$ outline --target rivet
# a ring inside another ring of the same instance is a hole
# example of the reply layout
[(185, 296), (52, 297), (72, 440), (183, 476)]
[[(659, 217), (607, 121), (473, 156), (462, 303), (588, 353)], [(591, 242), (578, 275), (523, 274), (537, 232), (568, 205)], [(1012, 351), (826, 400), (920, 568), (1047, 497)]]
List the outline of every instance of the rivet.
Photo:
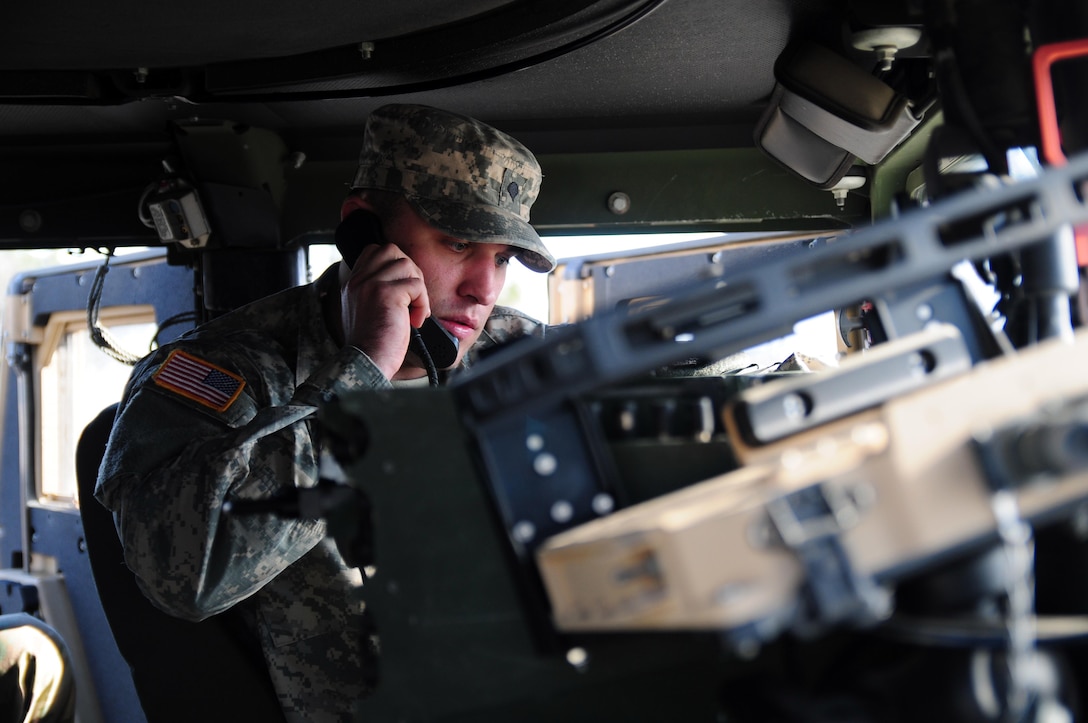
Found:
[(21, 230), (28, 233), (36, 233), (41, 229), (42, 223), (42, 215), (37, 211), (32, 209), (28, 209), (21, 212), (18, 220)]
[(616, 215), (622, 215), (628, 212), (631, 206), (631, 199), (626, 193), (620, 192), (614, 192), (607, 198), (607, 206), (609, 211)]
[(605, 515), (610, 513), (614, 508), (614, 501), (611, 496), (605, 493), (601, 493), (594, 496), (591, 503), (592, 510), (599, 515)]
[(572, 505), (568, 502), (564, 500), (559, 500), (552, 505), (550, 512), (552, 519), (556, 522), (561, 524), (569, 521), (573, 516), (574, 511)]
[(795, 422), (807, 417), (807, 405), (804, 399), (800, 394), (794, 393), (789, 393), (782, 400), (783, 411), (787, 419)]
[(578, 647), (574, 647), (567, 651), (566, 659), (569, 664), (577, 670), (582, 671), (588, 664), (589, 657), (587, 652), (584, 648)]
[(553, 454), (547, 453), (541, 453), (534, 458), (533, 463), (533, 468), (536, 473), (541, 476), (550, 476), (556, 472), (558, 465), (557, 459)]
[(514, 539), (522, 544), (530, 542), (535, 536), (535, 527), (530, 521), (520, 521), (513, 526), (511, 533)]

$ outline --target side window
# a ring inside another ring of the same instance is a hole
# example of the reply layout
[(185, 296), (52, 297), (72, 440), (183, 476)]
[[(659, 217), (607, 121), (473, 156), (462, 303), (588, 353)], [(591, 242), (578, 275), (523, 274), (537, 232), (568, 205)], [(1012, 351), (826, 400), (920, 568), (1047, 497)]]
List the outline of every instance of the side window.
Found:
[[(131, 367), (112, 358), (95, 345), (87, 326), (85, 313), (55, 314), (49, 322), (38, 360), (39, 420), (39, 441), (37, 490), (39, 502), (78, 503), (74, 463), (76, 445), (85, 426), (105, 407), (120, 400), (124, 386), (131, 372)], [(150, 307), (124, 307), (100, 310), (100, 322), (122, 350), (145, 354), (156, 330), (154, 310)]]
[[(576, 323), (607, 310), (621, 307), (635, 313), (667, 302), (671, 293), (707, 279), (747, 273), (764, 261), (809, 252), (826, 241), (803, 233), (768, 234), (647, 234), (636, 236), (547, 238), (546, 242), (558, 259), (558, 266), (547, 279), (533, 279), (540, 274), (527, 274), (520, 291), (524, 300), (535, 304), (539, 294), (542, 304), (536, 308), (552, 324)], [(836, 366), (841, 352), (836, 312), (828, 311), (798, 322), (791, 333), (747, 349), (731, 362), (743, 363), (745, 372), (771, 369), (788, 360), (804, 368)]]

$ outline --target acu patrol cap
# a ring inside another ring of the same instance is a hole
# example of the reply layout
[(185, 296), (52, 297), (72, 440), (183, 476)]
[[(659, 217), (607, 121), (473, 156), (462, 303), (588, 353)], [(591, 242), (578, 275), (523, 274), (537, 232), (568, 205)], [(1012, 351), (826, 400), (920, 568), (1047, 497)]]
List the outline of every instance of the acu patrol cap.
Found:
[(428, 224), (457, 239), (477, 243), (500, 243), (519, 248), (518, 258), (532, 271), (549, 272), (557, 263), (529, 222), (530, 208), (538, 195), (542, 174), (537, 160), (523, 144), (506, 134), (469, 117), (422, 105), (392, 104), (375, 109), (367, 119), (359, 165), (351, 188), (401, 192)]

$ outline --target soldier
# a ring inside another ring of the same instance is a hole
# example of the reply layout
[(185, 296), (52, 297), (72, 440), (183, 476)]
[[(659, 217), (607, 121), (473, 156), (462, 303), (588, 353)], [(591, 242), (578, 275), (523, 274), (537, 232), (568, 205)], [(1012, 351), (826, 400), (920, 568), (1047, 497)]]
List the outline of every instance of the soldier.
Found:
[(520, 142), (473, 119), (423, 106), (388, 105), (368, 117), (359, 167), (340, 217), (373, 213), (386, 243), (361, 244), (343, 223), (337, 246), (358, 260), (333, 265), (313, 284), (284, 291), (216, 319), (149, 355), (136, 366), (123, 397), (97, 482), (96, 497), (113, 512), (127, 561), (145, 595), (167, 613), (193, 621), (226, 614), (239, 617), (259, 643), (287, 721), (342, 721), (367, 692), (365, 672), (370, 661), (359, 571), (346, 566), (323, 521), (222, 513), (224, 501), (264, 499), (317, 484), (319, 452), (311, 422), (320, 404), (351, 390), (443, 382), (452, 369), (428, 371), (427, 353), (410, 343), (414, 330), (429, 316), (460, 342), (449, 367), (464, 368), (483, 347), (523, 334), (542, 335), (543, 325), (513, 310), (494, 306), (511, 257), (540, 272), (550, 271), (556, 262), (527, 221), (542, 178), (537, 160)]

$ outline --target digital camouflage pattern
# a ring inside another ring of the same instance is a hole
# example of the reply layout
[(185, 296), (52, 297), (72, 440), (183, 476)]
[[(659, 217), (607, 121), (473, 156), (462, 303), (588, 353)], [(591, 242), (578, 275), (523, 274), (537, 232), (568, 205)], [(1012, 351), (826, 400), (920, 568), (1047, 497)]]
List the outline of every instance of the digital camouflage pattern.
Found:
[(510, 244), (523, 250), (517, 255), (528, 268), (542, 273), (552, 270), (557, 263), (529, 222), (531, 208), (539, 192), (542, 175), (537, 159), (523, 144), (506, 134), (471, 118), (422, 105), (393, 104), (381, 107), (368, 115), (358, 169), (351, 187), (355, 189), (378, 189), (402, 193), (429, 224), (456, 238), (470, 242)]
[[(227, 611), (241, 616), (258, 638), (288, 721), (321, 722), (349, 719), (353, 706), (367, 695), (373, 651), (364, 605), (365, 592), (360, 571), (347, 567), (321, 521), (283, 519), (269, 514), (229, 515), (222, 512), (226, 499), (266, 499), (294, 488), (317, 484), (320, 446), (313, 418), (321, 403), (351, 390), (391, 387), (362, 351), (338, 347), (327, 331), (322, 314), (322, 288), (336, 293), (335, 264), (318, 282), (279, 293), (217, 319), (152, 353), (137, 365), (126, 389), (97, 483), (96, 497), (114, 513), (127, 561), (145, 595), (168, 614), (195, 621)], [(246, 382), (238, 398), (221, 412), (155, 383), (152, 377), (175, 347), (240, 377)], [(513, 310), (496, 308), (485, 333), (466, 357), (469, 361), (482, 348), (524, 334), (543, 334), (543, 325)]]

